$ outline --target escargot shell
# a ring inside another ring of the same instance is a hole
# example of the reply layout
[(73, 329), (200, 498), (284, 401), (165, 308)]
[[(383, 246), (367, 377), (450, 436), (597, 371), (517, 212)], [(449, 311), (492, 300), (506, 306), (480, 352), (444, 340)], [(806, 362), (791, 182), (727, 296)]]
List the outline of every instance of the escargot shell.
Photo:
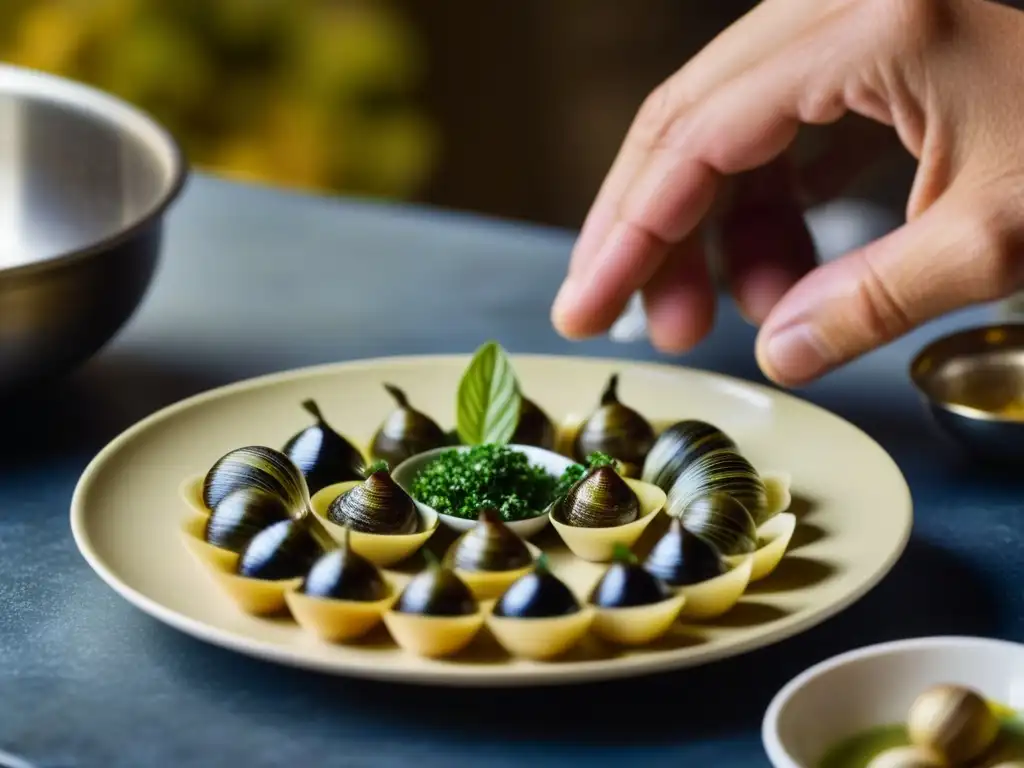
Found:
[(368, 476), (366, 480), (345, 492), (331, 502), (326, 513), (327, 518), (333, 523), (349, 527), (355, 531), (376, 534), (405, 534), (414, 533), (418, 526), (418, 513), (414, 501), (391, 477), (385, 469), (379, 469)]
[(686, 529), (679, 518), (672, 518), (669, 528), (652, 549), (644, 563), (645, 569), (669, 585), (678, 587), (699, 583), (719, 576), (726, 572), (726, 567), (717, 549), (700, 537)]
[(757, 525), (763, 522), (768, 509), (768, 496), (766, 487), (753, 466), (738, 452), (727, 449), (718, 449), (706, 453), (692, 462), (677, 478), (666, 492), (667, 498), (666, 509), (669, 515), (677, 516), (696, 499), (714, 493), (726, 493), (739, 501), (752, 517)]
[(451, 546), (445, 556), (445, 566), (466, 571), (505, 571), (523, 568), (531, 563), (533, 558), (525, 542), (502, 521), (498, 512), (493, 509), (485, 508), (478, 511), (478, 522), (474, 527), (459, 537)]
[(634, 467), (640, 467), (655, 440), (654, 431), (648, 421), (636, 411), (620, 402), (617, 394), (618, 374), (610, 377), (597, 408), (581, 426), (574, 441), (574, 457), (582, 463), (593, 453), (603, 453)]
[(281, 497), (253, 487), (242, 487), (225, 496), (212, 511), (206, 522), (204, 534), (207, 542), (214, 546), (234, 552), (240, 553), (258, 533), (273, 524), (292, 518), (288, 507)]
[(229, 452), (216, 461), (204, 478), (202, 494), (205, 505), (212, 510), (230, 493), (244, 487), (253, 487), (282, 498), (293, 511), (303, 510), (308, 503), (309, 493), (302, 473), (286, 455), (279, 451), (263, 446), (247, 446)]
[(558, 515), (569, 525), (592, 528), (621, 526), (636, 520), (640, 513), (640, 503), (636, 494), (611, 465), (602, 465), (590, 471), (572, 486), (558, 505)]
[(513, 582), (495, 604), (494, 615), (501, 617), (524, 618), (548, 618), (573, 614), (580, 610), (579, 601), (569, 587), (549, 570), (546, 558), (543, 554), (538, 560), (533, 570)]
[(303, 474), (310, 494), (314, 494), (328, 485), (361, 479), (364, 460), (359, 450), (327, 423), (316, 402), (310, 399), (302, 402), (302, 408), (314, 419), (314, 423), (291, 437), (282, 450)]
[(387, 461), (393, 468), (411, 456), (449, 444), (449, 437), (439, 425), (427, 415), (411, 406), (404, 392), (395, 385), (385, 383), (383, 386), (395, 401), (396, 407), (386, 418), (372, 439), (370, 450), (373, 458)]
[(478, 609), (478, 604), (470, 588), (450, 569), (434, 561), (427, 569), (416, 576), (406, 585), (394, 608), (396, 612), (438, 617), (449, 616), (464, 616), (476, 613)]
[(915, 745), (932, 750), (942, 756), (952, 765), (965, 765), (979, 756), (992, 745), (999, 731), (999, 721), (982, 696), (970, 689), (956, 685), (936, 685), (920, 694), (911, 706), (907, 720), (908, 735)]
[(641, 480), (656, 485), (667, 492), (678, 477), (696, 460), (713, 451), (721, 449), (737, 450), (736, 444), (727, 434), (712, 424), (698, 420), (692, 419), (678, 422), (665, 429), (658, 437), (646, 457), (641, 474)]
[(628, 549), (620, 547), (616, 549), (615, 559), (594, 587), (589, 599), (592, 604), (601, 608), (621, 608), (648, 605), (662, 601), (673, 595), (664, 582), (643, 568)]
[(388, 593), (388, 587), (380, 571), (374, 564), (351, 549), (349, 542), (349, 534), (347, 529), (341, 545), (321, 556), (312, 566), (306, 575), (301, 587), (302, 593), (314, 597), (353, 601), (370, 602), (384, 599)]
[(283, 580), (305, 575), (317, 560), (335, 546), (326, 534), (318, 535), (319, 524), (311, 516), (297, 520), (291, 519), (273, 524), (256, 535), (240, 555), (237, 565), (237, 574), (250, 578), (269, 580)]
[(734, 497), (724, 493), (712, 493), (693, 500), (681, 515), (681, 523), (685, 529), (701, 538), (725, 556), (747, 554), (757, 550), (757, 531), (753, 519), (742, 504)]

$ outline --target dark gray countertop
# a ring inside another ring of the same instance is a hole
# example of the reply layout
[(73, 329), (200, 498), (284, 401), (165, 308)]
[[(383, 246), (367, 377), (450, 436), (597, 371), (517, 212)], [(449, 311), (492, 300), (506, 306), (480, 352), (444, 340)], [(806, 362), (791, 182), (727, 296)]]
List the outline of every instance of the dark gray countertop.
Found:
[[(0, 749), (22, 754), (44, 767), (294, 766), (555, 766), (578, 760), (592, 765), (749, 766), (766, 764), (759, 740), (760, 717), (771, 696), (793, 674), (837, 651), (892, 638), (939, 633), (967, 633), (1019, 639), (1023, 633), (1021, 482), (981, 473), (942, 440), (927, 421), (904, 373), (912, 351), (945, 328), (990, 318), (992, 310), (976, 310), (947, 319), (837, 372), (800, 393), (863, 427), (893, 454), (908, 478), (916, 503), (915, 535), (893, 573), (856, 605), (813, 631), (746, 656), (659, 678), (557, 690), (441, 691), (323, 677), (246, 658), (199, 642), (158, 623), (119, 598), (92, 573), (75, 548), (68, 525), (68, 505), (78, 476), (94, 453), (123, 428), (174, 400), (238, 378), (307, 364), (397, 353), (466, 352), (492, 336), (514, 351), (658, 359), (646, 344), (619, 346), (603, 340), (571, 345), (552, 332), (547, 315), (571, 246), (572, 234), (442, 212), (321, 199), (195, 178), (170, 217), (166, 255), (152, 292), (131, 324), (111, 346), (78, 373), (28, 402), (5, 403), (0, 460)], [(715, 333), (682, 363), (761, 381), (752, 356), (754, 332), (724, 305)]]

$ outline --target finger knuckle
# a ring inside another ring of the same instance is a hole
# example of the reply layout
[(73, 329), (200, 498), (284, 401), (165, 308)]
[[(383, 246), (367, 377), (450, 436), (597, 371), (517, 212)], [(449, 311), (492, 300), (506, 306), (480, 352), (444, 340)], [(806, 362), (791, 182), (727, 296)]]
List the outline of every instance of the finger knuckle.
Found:
[(971, 292), (977, 299), (983, 301), (999, 298), (1019, 287), (1021, 276), (1021, 262), (1024, 246), (1024, 226), (1007, 206), (992, 204), (981, 204), (962, 213), (958, 221), (954, 223), (958, 241), (977, 255), (978, 269), (974, 276), (976, 283)]
[(882, 25), (883, 33), (881, 40), (893, 50), (903, 55), (918, 53), (930, 48), (937, 42), (948, 38), (954, 21), (954, 0), (873, 0), (862, 5), (862, 10), (870, 15)]
[(905, 333), (915, 325), (908, 308), (908, 302), (890, 284), (874, 265), (869, 257), (864, 257), (863, 262), (863, 272), (856, 285), (856, 292), (854, 304), (859, 320), (864, 324), (867, 335), (876, 343), (884, 343)]
[(633, 139), (639, 145), (645, 148), (653, 148), (663, 144), (677, 113), (675, 99), (671, 80), (667, 80), (654, 89), (643, 101), (637, 113), (632, 129)]

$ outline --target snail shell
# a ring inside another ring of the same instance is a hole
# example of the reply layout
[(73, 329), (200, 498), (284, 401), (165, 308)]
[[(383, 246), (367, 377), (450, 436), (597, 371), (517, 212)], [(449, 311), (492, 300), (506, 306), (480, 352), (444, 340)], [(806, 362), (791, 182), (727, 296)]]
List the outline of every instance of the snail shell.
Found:
[(547, 414), (532, 401), (524, 397), (520, 401), (520, 413), (517, 427), (512, 437), (509, 441), (512, 444), (536, 446), (550, 450), (554, 449), (556, 437), (555, 426)]
[(369, 475), (366, 480), (338, 496), (329, 506), (326, 513), (327, 519), (336, 524), (348, 527), (355, 531), (374, 534), (407, 534), (416, 532), (419, 522), (418, 512), (414, 501), (391, 477), (387, 470), (381, 469)]
[(980, 755), (992, 745), (999, 731), (999, 721), (982, 696), (970, 689), (955, 685), (937, 685), (920, 694), (911, 707), (908, 715), (907, 728), (910, 739), (917, 746), (932, 750), (953, 764), (967, 763)]
[(241, 487), (224, 497), (206, 520), (204, 535), (206, 542), (214, 546), (240, 554), (257, 534), (274, 523), (290, 519), (291, 515), (287, 505), (280, 497), (255, 487)]
[(368, 602), (383, 600), (388, 594), (389, 589), (380, 571), (374, 564), (351, 549), (349, 542), (348, 528), (340, 547), (321, 556), (310, 568), (300, 588), (301, 592), (309, 596), (341, 600)]
[(578, 599), (565, 583), (551, 573), (547, 566), (545, 557), (541, 555), (532, 571), (522, 576), (510, 585), (495, 605), (493, 612), (496, 616), (514, 618), (549, 618), (569, 615), (577, 612), (581, 609)]
[(679, 518), (672, 518), (668, 529), (651, 550), (644, 563), (645, 569), (669, 585), (678, 587), (700, 583), (724, 574), (727, 569), (718, 551), (700, 537), (686, 529)]
[(576, 460), (582, 463), (594, 452), (604, 453), (621, 462), (637, 467), (642, 465), (648, 452), (654, 443), (655, 437), (653, 429), (646, 419), (636, 411), (620, 402), (617, 395), (618, 375), (614, 374), (610, 377), (597, 409), (581, 424), (574, 441), (573, 453)]
[(324, 531), (321, 537), (319, 526), (311, 516), (300, 519), (290, 519), (273, 524), (256, 535), (240, 555), (237, 566), (237, 573), (243, 577), (266, 580), (279, 580), (295, 578), (306, 574), (316, 561), (334, 546)]
[(304, 475), (310, 495), (329, 485), (361, 479), (364, 459), (360, 451), (327, 423), (315, 401), (306, 399), (301, 405), (314, 419), (314, 424), (296, 434), (287, 442), (282, 451)]
[(589, 599), (591, 603), (601, 608), (622, 608), (649, 605), (668, 599), (673, 594), (662, 581), (639, 565), (627, 550), (618, 550), (614, 561), (607, 569), (592, 591)]
[(396, 402), (397, 406), (388, 416), (380, 427), (372, 440), (370, 449), (373, 458), (387, 461), (392, 468), (413, 455), (450, 444), (449, 437), (436, 422), (423, 413), (411, 407), (407, 398), (403, 391), (394, 385), (385, 383), (383, 386)]
[(413, 578), (406, 586), (393, 609), (394, 612), (437, 617), (467, 616), (478, 612), (478, 604), (470, 588), (450, 569), (434, 562), (430, 567)]
[(712, 493), (693, 500), (683, 513), (681, 519), (682, 526), (688, 531), (698, 536), (724, 556), (747, 554), (755, 551), (757, 547), (757, 530), (753, 519), (742, 504), (734, 497), (724, 493)]
[(694, 461), (715, 450), (724, 449), (736, 451), (737, 447), (734, 441), (718, 427), (706, 422), (692, 419), (678, 422), (665, 429), (658, 437), (645, 459), (641, 475), (642, 480), (656, 485), (667, 492), (676, 480)]
[(602, 465), (591, 470), (575, 483), (557, 504), (559, 516), (569, 525), (592, 528), (621, 526), (636, 520), (640, 513), (640, 503), (636, 494), (616, 471), (610, 465)]
[(768, 495), (764, 483), (752, 465), (738, 452), (727, 449), (718, 449), (706, 453), (694, 461), (679, 475), (666, 492), (668, 498), (666, 506), (668, 514), (676, 516), (696, 499), (712, 493), (725, 493), (732, 496), (743, 505), (754, 519), (755, 525), (761, 525), (768, 510)]
[(451, 568), (469, 572), (488, 571), (508, 571), (526, 567), (532, 562), (533, 557), (524, 541), (502, 521), (498, 512), (490, 508), (483, 508), (478, 513), (478, 521), (474, 527), (459, 537), (451, 546), (446, 554), (444, 564)]
[(253, 487), (280, 497), (292, 511), (302, 510), (308, 505), (309, 493), (302, 473), (286, 455), (279, 451), (263, 446), (247, 446), (229, 452), (215, 462), (204, 479), (202, 493), (204, 503), (211, 510), (217, 507), (228, 494), (243, 487)]

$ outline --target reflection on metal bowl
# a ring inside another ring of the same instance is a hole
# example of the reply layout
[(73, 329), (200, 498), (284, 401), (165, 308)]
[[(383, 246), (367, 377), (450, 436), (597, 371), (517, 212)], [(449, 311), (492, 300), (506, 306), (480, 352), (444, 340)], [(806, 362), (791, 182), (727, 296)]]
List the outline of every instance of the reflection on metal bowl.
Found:
[(932, 414), (943, 430), (976, 456), (1001, 463), (1024, 461), (1024, 324), (1000, 324), (966, 329), (938, 339), (921, 350), (911, 363), (910, 375), (914, 384), (926, 400)]
[(7, 393), (68, 372), (90, 357), (117, 333), (138, 307), (152, 279), (161, 246), (163, 214), (180, 193), (187, 175), (186, 163), (174, 139), (149, 117), (114, 97), (77, 83), (25, 69), (0, 64), (0, 393)]

